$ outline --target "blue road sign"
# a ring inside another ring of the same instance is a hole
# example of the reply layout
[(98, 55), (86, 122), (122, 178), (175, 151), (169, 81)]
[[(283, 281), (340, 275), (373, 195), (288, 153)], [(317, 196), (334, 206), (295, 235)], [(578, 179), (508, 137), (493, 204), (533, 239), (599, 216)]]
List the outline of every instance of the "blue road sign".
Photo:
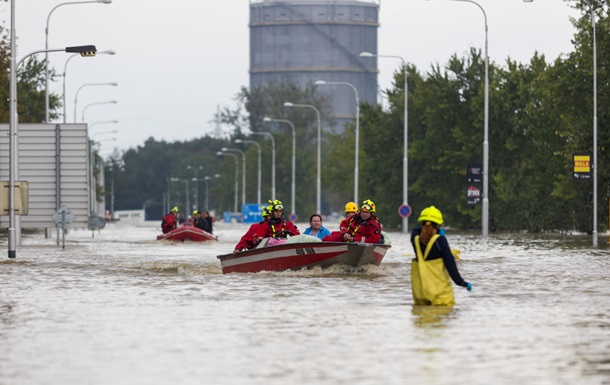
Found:
[(290, 221), (295, 222), (297, 221), (298, 217), (296, 214), (291, 214), (289, 217)]
[(403, 204), (398, 208), (398, 212), (401, 217), (405, 218), (410, 216), (412, 212), (411, 207), (407, 204)]

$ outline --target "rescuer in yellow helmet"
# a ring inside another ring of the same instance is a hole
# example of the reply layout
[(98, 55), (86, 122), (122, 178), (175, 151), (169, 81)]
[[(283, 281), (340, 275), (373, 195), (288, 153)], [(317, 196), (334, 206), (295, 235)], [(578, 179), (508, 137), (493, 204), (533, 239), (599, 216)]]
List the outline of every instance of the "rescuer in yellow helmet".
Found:
[(472, 285), (461, 277), (446, 237), (440, 233), (440, 227), (444, 222), (442, 212), (434, 206), (423, 209), (418, 219), (422, 227), (414, 229), (411, 235), (411, 240), (416, 256), (412, 261), (411, 275), (412, 291), (415, 305), (436, 305), (453, 306), (455, 302), (451, 280), (457, 285), (467, 288), (468, 292), (472, 290)]
[(161, 226), (163, 234), (166, 234), (173, 230), (177, 228), (179, 211), (178, 207), (174, 206), (170, 211), (171, 212), (162, 217), (162, 221)]

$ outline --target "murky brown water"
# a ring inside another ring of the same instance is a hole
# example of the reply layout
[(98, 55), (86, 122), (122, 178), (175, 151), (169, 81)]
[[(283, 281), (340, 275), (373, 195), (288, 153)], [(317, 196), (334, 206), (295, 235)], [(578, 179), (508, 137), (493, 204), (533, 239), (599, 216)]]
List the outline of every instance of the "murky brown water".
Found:
[(493, 235), (487, 246), (480, 242), (480, 234), (448, 234), (451, 246), (461, 250), (460, 272), (475, 285), (472, 294), (455, 287), (457, 304), (453, 309), (413, 308), (410, 289), (410, 259), (413, 254), (405, 236), (391, 233), (393, 245), (380, 268), (355, 271), (341, 268), (295, 272), (222, 275), (216, 255), (229, 252), (247, 227), (240, 225), (215, 225), (220, 242), (211, 244), (172, 244), (155, 241), (157, 222), (145, 226), (111, 225), (92, 238), (89, 231), (70, 231), (65, 251), (40, 235), (26, 236), (15, 260), (8, 260), (5, 239), (0, 260), (0, 385), (27, 384), (298, 384), (537, 384), (610, 384), (610, 262), (607, 239), (600, 237), (600, 248), (593, 249), (588, 236), (563, 236)]

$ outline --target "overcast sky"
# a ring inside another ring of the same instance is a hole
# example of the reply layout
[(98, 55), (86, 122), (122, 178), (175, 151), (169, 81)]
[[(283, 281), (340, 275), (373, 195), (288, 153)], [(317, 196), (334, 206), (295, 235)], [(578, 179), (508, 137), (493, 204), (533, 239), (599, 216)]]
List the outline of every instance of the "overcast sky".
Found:
[[(90, 129), (95, 140), (101, 141), (101, 155), (108, 155), (114, 147), (124, 150), (142, 145), (148, 137), (169, 141), (188, 140), (211, 133), (214, 129), (213, 118), (218, 106), (235, 106), (234, 97), (242, 86), (249, 85), (249, 0), (113, 0), (112, 4), (68, 4), (55, 8), (49, 20), (49, 48), (60, 48), (73, 45), (96, 44), (98, 51), (115, 50), (117, 55), (99, 55), (93, 58), (75, 57), (68, 62), (66, 75), (67, 117), (69, 123), (74, 122), (74, 102), (76, 92), (83, 84), (117, 82), (118, 86), (84, 86), (78, 94), (77, 121), (81, 121), (86, 106), (85, 121), (95, 125)], [(462, 55), (472, 46), (483, 49), (485, 37), (483, 12), (472, 3), (441, 0), (382, 0), (380, 6), (380, 27), (378, 31), (379, 54), (400, 56), (425, 71), (434, 63), (445, 64), (452, 53)], [(569, 19), (579, 14), (562, 0), (536, 0), (532, 3), (525, 3), (521, 0), (477, 0), (487, 13), (490, 61), (502, 64), (508, 56), (521, 62), (527, 62), (535, 51), (544, 53), (549, 61), (572, 50), (571, 39), (575, 31)], [(18, 0), (16, 4), (16, 22), (19, 60), (32, 51), (45, 48), (45, 28), (50, 11), (63, 0)], [(390, 87), (392, 74), (400, 64), (399, 60), (379, 59), (379, 86), (384, 89)], [(69, 53), (50, 53), (50, 64), (59, 74), (63, 73)], [(10, 25), (10, 2), (1, 2), (0, 17), (7, 29)], [(51, 91), (62, 95), (63, 78), (58, 78), (50, 87)], [(99, 123), (114, 120), (120, 123)], [(103, 104), (115, 100), (118, 104)]]

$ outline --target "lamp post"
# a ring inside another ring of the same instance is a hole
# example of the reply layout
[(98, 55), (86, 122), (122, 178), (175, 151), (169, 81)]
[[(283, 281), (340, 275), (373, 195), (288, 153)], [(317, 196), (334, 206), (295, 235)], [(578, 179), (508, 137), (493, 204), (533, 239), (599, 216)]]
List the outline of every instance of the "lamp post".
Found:
[(252, 131), (251, 134), (257, 135), (261, 135), (266, 136), (270, 138), (272, 143), (272, 200), (276, 200), (276, 170), (275, 143), (274, 138), (272, 134), (267, 132), (256, 132)]
[(317, 137), (317, 166), (316, 199), (316, 212), (321, 215), (321, 130), (320, 113), (318, 109), (313, 105), (301, 104), (296, 104), (289, 102), (285, 102), (283, 105), (286, 107), (295, 107), (308, 108), (312, 109), (316, 112), (317, 116), (317, 124), (318, 128)]
[(28, 57), (35, 54), (43, 52), (57, 52), (78, 53), (84, 56), (94, 56), (97, 50), (94, 45), (66, 47), (61, 49), (49, 49), (33, 51), (24, 56), (21, 60), (16, 61), (15, 10), (15, 6), (14, 1), (11, 2), (10, 51), (9, 97), (9, 178), (8, 191), (9, 214), (8, 243), (8, 258), (16, 258), (16, 249), (18, 228), (20, 231), (20, 220), (15, 213), (15, 182), (19, 178), (18, 171), (18, 145), (17, 141), (18, 125), (17, 98), (17, 80), (16, 71), (20, 64)]
[(249, 143), (254, 144), (257, 146), (258, 152), (258, 177), (257, 184), (258, 188), (257, 193), (257, 203), (260, 208), (261, 204), (261, 171), (262, 167), (261, 160), (261, 147), (258, 142), (250, 140), (245, 140), (237, 139), (233, 142), (238, 143)]
[(354, 202), (358, 203), (358, 194), (359, 172), (359, 114), (360, 116), (359, 107), (359, 97), (358, 92), (355, 86), (348, 82), (335, 82), (329, 81), (319, 80), (314, 83), (317, 85), (343, 85), (351, 87), (355, 94), (356, 106), (356, 121), (355, 144), (355, 156), (354, 179)]
[[(184, 181), (186, 190), (185, 191), (185, 204), (186, 210), (190, 210), (189, 209), (190, 204), (189, 199), (189, 192), (188, 194), (189, 188), (188, 179), (175, 178), (171, 178), (171, 181)], [(188, 219), (189, 211), (186, 212), (186, 216)]]
[(475, 1), (471, 0), (449, 0), (452, 1), (465, 2), (473, 4), (479, 8), (482, 12), (484, 17), (485, 35), (485, 79), (484, 102), (484, 131), (483, 154), (483, 191), (482, 214), (482, 239), (487, 242), (489, 230), (489, 200), (488, 189), (489, 167), (489, 143), (488, 139), (489, 107), (489, 78), (488, 69), (489, 65), (488, 48), (488, 26), (486, 13), (483, 7)]
[(234, 208), (234, 212), (238, 212), (238, 168), (239, 170), (238, 161), (238, 157), (236, 154), (220, 151), (218, 151), (217, 154), (219, 156), (227, 155), (231, 156), (235, 158), (235, 187)]
[(223, 147), (220, 151), (227, 152), (236, 152), (241, 154), (242, 156), (243, 165), (242, 178), (242, 205), (246, 205), (246, 161), (245, 154), (242, 150), (234, 148), (229, 148)]
[[(205, 190), (206, 194), (205, 207), (206, 210), (209, 210), (209, 182), (212, 178), (208, 176), (207, 175), (204, 179), (205, 183)], [(216, 174), (215, 173), (214, 178), (220, 178), (221, 176), (220, 174)]]
[[(59, 4), (54, 7), (49, 13), (47, 18), (45, 32), (45, 51), (46, 49), (45, 58), (45, 122), (48, 123), (49, 121), (49, 65), (48, 54), (49, 50), (48, 46), (49, 24), (51, 15), (58, 7), (66, 5), (84, 4), (91, 3), (97, 3), (110, 4), (113, 0), (95, 0), (91, 1), (69, 2)], [(65, 113), (65, 98), (64, 100), (64, 115)], [(65, 114), (64, 117), (64, 123), (66, 123), (65, 120)], [(65, 86), (64, 88), (64, 96), (65, 94)]]
[(93, 140), (94, 137), (105, 134), (114, 134), (118, 133), (118, 130), (107, 130), (109, 131), (104, 131), (98, 132), (94, 134), (91, 136), (91, 140)]
[(93, 86), (118, 86), (118, 83), (114, 82), (109, 82), (107, 83), (87, 83), (80, 86), (77, 90), (76, 95), (75, 93), (74, 108), (74, 123), (78, 122), (77, 121), (77, 102), (79, 93), (84, 87)]
[[(393, 58), (400, 59), (403, 65), (404, 87), (404, 96), (403, 119), (403, 187), (403, 205), (408, 205), (408, 82), (407, 63), (401, 56), (391, 55), (377, 55), (367, 52), (361, 52), (359, 56), (362, 57), (372, 57)], [(408, 234), (408, 217), (404, 216), (402, 222), (402, 234)]]
[[(63, 78), (63, 97), (62, 95), (63, 101), (64, 112), (63, 115), (63, 124), (67, 123), (67, 113), (66, 90), (66, 82), (67, 66), (70, 60), (75, 57), (79, 55), (77, 54), (72, 54), (66, 61), (64, 67), (64, 71), (62, 76)], [(115, 51), (111, 50), (105, 50), (107, 51), (103, 51), (97, 52), (98, 56), (100, 54), (104, 54), (115, 55)]]
[(266, 117), (262, 120), (265, 122), (274, 122), (285, 123), (289, 124), (292, 130), (292, 172), (291, 195), (291, 213), (292, 215), (296, 214), (295, 201), (295, 186), (296, 152), (296, 132), (294, 124), (291, 121), (283, 119), (274, 119)]
[[(195, 177), (191, 180), (195, 182), (195, 200), (194, 204), (193, 209), (199, 209), (199, 185), (198, 172), (199, 170), (203, 170), (203, 166), (199, 166), (194, 168), (195, 172)], [(192, 169), (192, 165), (187, 165), (187, 169)]]
[(101, 121), (95, 122), (88, 124), (89, 131), (90, 130), (91, 130), (93, 126), (100, 124), (117, 124), (118, 122), (118, 120), (110, 120), (106, 121)]
[(82, 121), (84, 124), (85, 118), (84, 120), (86, 110), (90, 107), (95, 105), (110, 104), (115, 104), (119, 103), (115, 100), (110, 100), (112, 101), (97, 102), (91, 103), (85, 106), (82, 112)]

